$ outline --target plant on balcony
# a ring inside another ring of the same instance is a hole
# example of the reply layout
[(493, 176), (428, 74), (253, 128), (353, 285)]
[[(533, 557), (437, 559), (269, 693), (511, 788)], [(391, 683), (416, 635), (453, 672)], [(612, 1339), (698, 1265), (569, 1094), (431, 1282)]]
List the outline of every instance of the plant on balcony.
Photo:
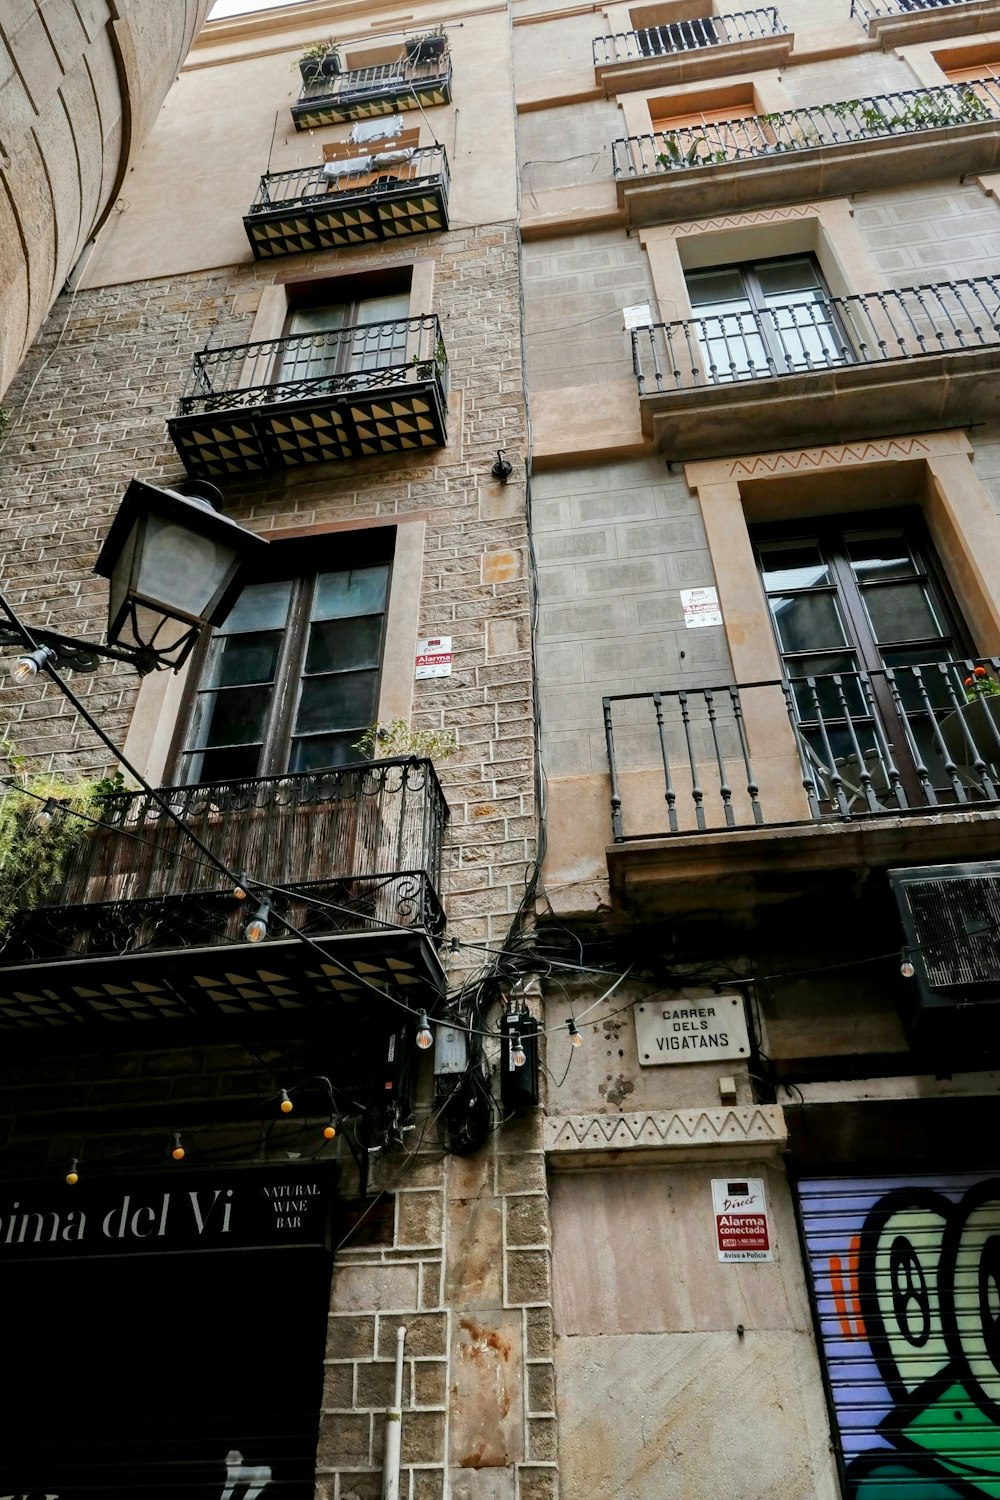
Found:
[[(664, 137), (665, 152), (659, 153), (656, 158), (657, 162), (663, 166), (669, 168), (721, 163), (730, 159), (730, 153), (723, 149), (712, 150), (706, 135), (698, 135), (683, 152), (675, 137), (669, 136)], [(702, 147), (706, 148), (706, 155), (701, 155)]]
[(121, 772), (110, 778), (89, 779), (81, 777), (66, 780), (50, 772), (31, 771), (25, 758), (8, 739), (0, 742), (0, 749), (10, 771), (2, 779), (6, 791), (0, 800), (0, 941), (5, 940), (16, 913), (36, 908), (58, 889), (73, 851), (89, 836), (94, 825), (85, 819), (96, 817), (98, 799), (125, 786)]
[(426, 32), (406, 38), (404, 45), (406, 61), (412, 64), (438, 62), (445, 54), (448, 43), (443, 27), (439, 26)]
[(366, 759), (393, 758), (428, 758), (434, 760), (443, 759), (455, 752), (458, 747), (457, 739), (452, 731), (412, 729), (404, 718), (396, 717), (387, 724), (372, 723), (352, 748)]
[(1000, 697), (1000, 682), (990, 675), (985, 667), (980, 665), (974, 668), (973, 672), (963, 679), (964, 694), (967, 703), (973, 703), (984, 697)]
[(841, 119), (859, 120), (865, 131), (877, 134), (890, 134), (896, 131), (929, 129), (970, 122), (990, 117), (990, 111), (974, 90), (966, 89), (957, 95), (941, 90), (917, 95), (900, 108), (894, 105), (890, 114), (871, 101), (855, 99), (825, 106), (824, 112)]
[(337, 41), (333, 36), (309, 44), (301, 53), (293, 66), (299, 69), (303, 82), (307, 84), (314, 82), (321, 78), (333, 78), (342, 71), (342, 64)]

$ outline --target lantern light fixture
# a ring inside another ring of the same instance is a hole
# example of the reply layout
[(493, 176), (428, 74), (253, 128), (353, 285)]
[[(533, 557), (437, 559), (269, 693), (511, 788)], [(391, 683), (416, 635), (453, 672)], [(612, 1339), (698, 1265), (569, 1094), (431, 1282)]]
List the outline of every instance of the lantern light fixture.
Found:
[(184, 491), (158, 488), (134, 478), (128, 488), (95, 565), (95, 572), (110, 579), (108, 642), (135, 652), (137, 661), (149, 662), (145, 670), (169, 667), (179, 670), (205, 627), (221, 623), (229, 613), (240, 590), (243, 565), (268, 545), (265, 540), (221, 514), (222, 496), (215, 486), (203, 481), (189, 481)]

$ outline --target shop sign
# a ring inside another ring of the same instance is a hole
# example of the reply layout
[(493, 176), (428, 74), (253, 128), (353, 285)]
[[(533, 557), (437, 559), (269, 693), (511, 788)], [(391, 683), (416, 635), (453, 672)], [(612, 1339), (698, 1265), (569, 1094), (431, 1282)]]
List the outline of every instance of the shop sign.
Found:
[(639, 1063), (643, 1066), (725, 1061), (749, 1058), (750, 1046), (743, 999), (740, 995), (722, 994), (708, 998), (660, 1001), (635, 1005), (634, 1012)]
[(712, 1188), (718, 1261), (735, 1263), (770, 1261), (774, 1259), (769, 1226), (763, 1179), (712, 1179)]
[(0, 1314), (6, 1355), (0, 1367), (0, 1499), (107, 1500), (109, 1496), (154, 1496), (162, 1500), (313, 1500), (332, 1263), (330, 1227), (334, 1210), (333, 1169), (308, 1164), (192, 1171), (186, 1164), (151, 1174), (101, 1178), (84, 1160), (77, 1185), (55, 1180), (0, 1184)]

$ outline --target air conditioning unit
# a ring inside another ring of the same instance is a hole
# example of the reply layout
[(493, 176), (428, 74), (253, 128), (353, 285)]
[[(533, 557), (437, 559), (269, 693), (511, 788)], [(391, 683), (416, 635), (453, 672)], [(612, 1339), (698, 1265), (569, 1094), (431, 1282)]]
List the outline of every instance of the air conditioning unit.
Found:
[(974, 863), (889, 870), (889, 880), (899, 909), (907, 958), (913, 966), (912, 998), (908, 1016), (915, 1046), (933, 1048), (947, 1064), (958, 1054), (970, 1065), (1000, 1051), (1000, 860)]

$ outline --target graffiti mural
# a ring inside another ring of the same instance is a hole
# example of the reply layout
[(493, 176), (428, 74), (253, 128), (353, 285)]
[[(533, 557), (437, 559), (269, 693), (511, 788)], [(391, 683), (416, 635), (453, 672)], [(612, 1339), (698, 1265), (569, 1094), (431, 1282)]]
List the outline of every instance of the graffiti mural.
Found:
[(799, 1183), (799, 1200), (834, 1419), (850, 1500), (1000, 1500), (1000, 1177), (1000, 1173), (927, 1178), (811, 1179)]

